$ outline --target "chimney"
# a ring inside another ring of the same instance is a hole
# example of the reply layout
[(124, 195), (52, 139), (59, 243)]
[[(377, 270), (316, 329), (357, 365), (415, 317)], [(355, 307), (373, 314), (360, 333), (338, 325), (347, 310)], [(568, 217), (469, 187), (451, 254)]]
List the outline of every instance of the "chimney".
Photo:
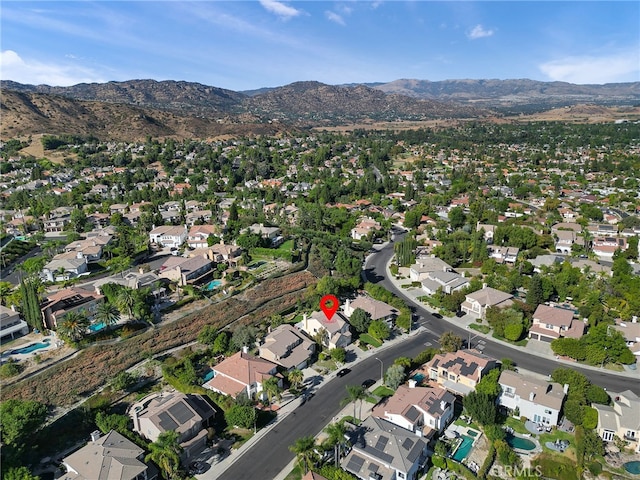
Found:
[(13, 304), (12, 303), (10, 307), (13, 312), (14, 312), (18, 311), (16, 310), (16, 306)]
[(91, 431), (90, 438), (92, 442), (96, 442), (101, 436), (102, 435), (100, 431), (101, 430), (96, 430), (92, 432)]
[(482, 286), (483, 290), (485, 288), (487, 288), (487, 284), (485, 283), (483, 283)]
[(350, 300), (348, 297), (347, 299), (344, 306), (344, 311), (346, 315), (349, 310), (350, 310)]
[(248, 346), (244, 345), (242, 348), (242, 353), (244, 354), (248, 354), (249, 350)]
[(637, 323), (638, 319), (638, 316), (634, 315), (633, 317), (632, 315), (632, 323)]
[(564, 384), (563, 387), (563, 391), (566, 396), (568, 393), (569, 388), (569, 384)]
[(440, 407), (441, 411), (445, 411), (448, 405), (447, 402), (443, 401), (440, 402)]
[(305, 331), (308, 331), (308, 318), (306, 313), (304, 313), (303, 316), (303, 326)]
[(85, 258), (83, 256), (83, 253), (80, 251), (79, 250), (76, 254), (76, 258), (79, 259)]
[(417, 383), (416, 380), (412, 379), (409, 379), (408, 382), (409, 388), (415, 388)]
[(529, 395), (529, 401), (533, 401), (535, 397), (535, 393), (534, 392), (530, 392)]

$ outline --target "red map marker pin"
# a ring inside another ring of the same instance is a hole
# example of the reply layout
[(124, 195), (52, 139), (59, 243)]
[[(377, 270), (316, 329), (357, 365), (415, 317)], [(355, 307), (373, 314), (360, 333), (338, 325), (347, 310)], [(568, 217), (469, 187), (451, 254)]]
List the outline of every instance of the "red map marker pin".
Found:
[(321, 298), (320, 303), (320, 308), (324, 313), (330, 323), (333, 316), (339, 308), (339, 302), (337, 298), (333, 295), (326, 295)]

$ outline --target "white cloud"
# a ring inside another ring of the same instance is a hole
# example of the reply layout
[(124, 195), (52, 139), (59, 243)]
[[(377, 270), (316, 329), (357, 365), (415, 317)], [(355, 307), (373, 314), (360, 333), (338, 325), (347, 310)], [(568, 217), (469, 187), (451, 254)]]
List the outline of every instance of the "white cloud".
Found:
[(640, 64), (637, 52), (630, 51), (626, 53), (620, 53), (609, 56), (599, 57), (591, 56), (569, 57), (550, 61), (539, 65), (539, 69), (552, 81), (562, 81), (579, 84), (598, 84), (622, 82), (636, 81), (640, 72)]
[(328, 20), (337, 24), (344, 26), (346, 26), (346, 22), (344, 21), (343, 17), (336, 13), (332, 11), (325, 11), (325, 15)]
[(105, 82), (97, 73), (87, 68), (75, 65), (66, 65), (51, 63), (46, 63), (30, 59), (26, 60), (20, 57), (18, 53), (12, 50), (0, 51), (0, 77), (4, 80), (12, 80), (21, 83), (38, 85), (39, 84), (45, 84), (53, 86), (68, 86), (80, 83)]
[(494, 35), (494, 30), (486, 30), (481, 24), (477, 24), (472, 30), (467, 33), (467, 37), (472, 40), (478, 39), (480, 38), (489, 37)]
[(300, 15), (302, 12), (290, 6), (278, 1), (274, 0), (260, 0), (260, 4), (268, 11), (275, 14), (284, 19), (288, 19)]

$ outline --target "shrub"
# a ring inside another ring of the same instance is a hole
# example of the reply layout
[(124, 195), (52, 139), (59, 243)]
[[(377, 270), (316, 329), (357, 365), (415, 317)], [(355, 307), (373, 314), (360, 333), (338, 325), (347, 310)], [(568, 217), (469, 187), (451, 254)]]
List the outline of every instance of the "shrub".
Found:
[(5, 379), (19, 374), (23, 371), (23, 367), (12, 359), (10, 359), (4, 364), (0, 367), (0, 378)]
[(583, 419), (582, 424), (585, 429), (595, 429), (597, 425), (598, 421), (598, 413), (596, 409), (591, 407), (584, 407), (583, 412)]
[(507, 340), (514, 341), (518, 341), (521, 337), (524, 331), (524, 327), (522, 323), (510, 323), (504, 327), (504, 336)]

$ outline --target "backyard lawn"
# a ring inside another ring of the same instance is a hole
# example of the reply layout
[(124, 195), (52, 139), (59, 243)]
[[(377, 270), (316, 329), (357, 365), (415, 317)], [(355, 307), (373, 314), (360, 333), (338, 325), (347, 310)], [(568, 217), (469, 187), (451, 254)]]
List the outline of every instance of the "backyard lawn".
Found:
[(361, 334), (359, 338), (361, 343), (369, 344), (377, 348), (381, 346), (382, 342), (367, 333), (363, 333), (365, 334)]

